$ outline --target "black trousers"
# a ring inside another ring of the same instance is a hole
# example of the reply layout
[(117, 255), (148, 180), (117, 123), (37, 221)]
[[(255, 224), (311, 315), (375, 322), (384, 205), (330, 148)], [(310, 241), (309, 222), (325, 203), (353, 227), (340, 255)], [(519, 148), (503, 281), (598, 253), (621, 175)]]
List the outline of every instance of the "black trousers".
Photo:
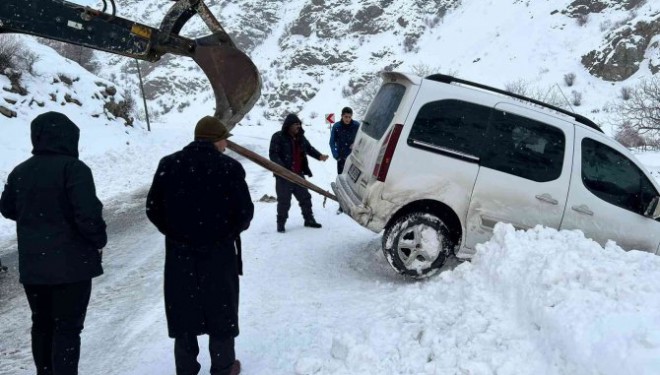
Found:
[(305, 220), (309, 220), (313, 218), (311, 195), (307, 189), (303, 187), (288, 181), (280, 177), (276, 177), (277, 210), (278, 222), (285, 222), (288, 217), (288, 212), (290, 208), (292, 194), (296, 198), (299, 203), (302, 213), (302, 215)]
[(337, 175), (342, 174), (346, 160), (346, 158), (339, 158), (341, 159), (337, 159)]
[(80, 334), (84, 327), (84, 323), (91, 292), (91, 279), (81, 282), (53, 285), (24, 285), (25, 292), (32, 312), (32, 352), (38, 375), (77, 375), (80, 352)]
[[(174, 348), (176, 371), (176, 375), (197, 375), (202, 367), (197, 360), (199, 349), (198, 341), (196, 335), (187, 335), (175, 338), (175, 350)], [(232, 366), (235, 360), (234, 338), (218, 338), (210, 335), (209, 340), (209, 349), (211, 360), (211, 369), (210, 373), (213, 375), (229, 375)]]

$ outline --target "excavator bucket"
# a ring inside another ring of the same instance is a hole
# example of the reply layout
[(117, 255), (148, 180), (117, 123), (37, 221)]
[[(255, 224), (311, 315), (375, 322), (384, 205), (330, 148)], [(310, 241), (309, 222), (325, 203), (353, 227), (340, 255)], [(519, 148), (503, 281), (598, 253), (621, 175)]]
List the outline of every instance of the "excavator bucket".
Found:
[[(175, 0), (163, 19), (159, 29), (116, 16), (115, 0), (109, 0), (112, 10), (107, 14), (107, 1), (103, 0), (103, 7), (100, 11), (62, 0), (0, 0), (0, 33), (21, 33), (43, 37), (147, 61), (156, 62), (166, 53), (191, 57), (207, 76), (216, 97), (215, 116), (224, 121), (228, 128), (233, 128), (253, 106), (260, 96), (261, 82), (258, 70), (250, 58), (236, 46), (206, 5), (203, 0)], [(178, 35), (183, 26), (195, 15), (199, 15), (211, 32), (208, 36), (194, 40)]]
[(203, 39), (198, 39), (192, 58), (206, 75), (214, 92), (216, 101), (215, 116), (224, 122), (230, 131), (253, 106), (260, 96), (261, 81), (258, 70), (250, 58), (238, 49), (231, 46), (214, 44), (214, 38), (208, 37)]
[(191, 56), (208, 78), (216, 99), (215, 116), (224, 122), (230, 131), (253, 106), (259, 98), (261, 90), (261, 80), (258, 70), (252, 60), (236, 46), (219, 22), (202, 0), (177, 0), (175, 5), (171, 8), (162, 21), (160, 30), (162, 35), (178, 34), (182, 26), (195, 14), (199, 15), (213, 34), (195, 40), (195, 46), (191, 52)]

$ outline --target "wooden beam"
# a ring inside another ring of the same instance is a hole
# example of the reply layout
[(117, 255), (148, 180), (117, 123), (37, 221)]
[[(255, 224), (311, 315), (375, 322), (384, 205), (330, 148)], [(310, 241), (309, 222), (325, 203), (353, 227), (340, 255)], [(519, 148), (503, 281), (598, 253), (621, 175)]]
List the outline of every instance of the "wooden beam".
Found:
[(304, 187), (332, 200), (337, 201), (336, 196), (326, 190), (324, 190), (308, 181), (300, 176), (272, 161), (261, 156), (252, 151), (245, 148), (227, 139), (227, 148), (239, 154), (281, 177), (291, 182)]

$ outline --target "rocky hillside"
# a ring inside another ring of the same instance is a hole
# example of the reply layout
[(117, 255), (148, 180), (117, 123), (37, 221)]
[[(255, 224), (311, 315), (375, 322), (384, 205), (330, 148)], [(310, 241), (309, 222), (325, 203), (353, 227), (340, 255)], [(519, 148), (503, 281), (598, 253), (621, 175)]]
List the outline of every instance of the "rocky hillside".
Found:
[(58, 110), (80, 112), (106, 122), (120, 122), (126, 125), (133, 125), (133, 117), (126, 105), (127, 101), (114, 83), (94, 75), (70, 60), (65, 59), (49, 47), (42, 45), (32, 37), (2, 35), (2, 47), (12, 45), (15, 50), (11, 60), (14, 67), (3, 69), (0, 73), (0, 119), (9, 118), (28, 117), (26, 121), (31, 121), (30, 116), (36, 111)]
[[(393, 69), (420, 73), (442, 72), (504, 88), (514, 83), (528, 85), (542, 98), (557, 97), (564, 106), (604, 122), (612, 102), (620, 96), (621, 89), (658, 72), (660, 68), (660, 2), (639, 0), (560, 0), (541, 2), (526, 0), (255, 0), (205, 0), (234, 40), (255, 61), (263, 80), (262, 96), (244, 122), (279, 121), (284, 112), (294, 111), (313, 119), (357, 101), (380, 71)], [(187, 121), (201, 112), (213, 112), (214, 99), (206, 78), (192, 60), (169, 55), (156, 63), (140, 62), (150, 114), (165, 121)], [(119, 56), (97, 52), (101, 75), (138, 96), (137, 61)], [(115, 0), (119, 16), (157, 27), (172, 3), (167, 1)], [(204, 24), (196, 16), (184, 28), (181, 34), (193, 38), (208, 33)], [(566, 74), (575, 76), (575, 85), (564, 81)]]
[(609, 11), (625, 11), (625, 17), (617, 20), (607, 20), (600, 24), (600, 28), (605, 34), (601, 45), (583, 56), (581, 60), (590, 73), (607, 81), (622, 81), (629, 78), (639, 70), (643, 63), (647, 64), (648, 68), (652, 74), (656, 74), (660, 69), (660, 9), (644, 7), (646, 1), (640, 0), (608, 1), (604, 0), (576, 0), (568, 6), (563, 13), (570, 17), (575, 18), (579, 24), (586, 24), (592, 14), (605, 13)]

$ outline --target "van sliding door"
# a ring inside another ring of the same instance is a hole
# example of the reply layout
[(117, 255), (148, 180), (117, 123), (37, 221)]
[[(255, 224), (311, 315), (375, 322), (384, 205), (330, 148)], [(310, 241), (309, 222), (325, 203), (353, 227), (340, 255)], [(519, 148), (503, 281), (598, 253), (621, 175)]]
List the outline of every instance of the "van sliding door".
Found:
[(494, 226), (497, 222), (509, 223), (520, 229), (531, 228), (539, 224), (550, 227), (559, 228), (564, 210), (571, 176), (573, 124), (537, 111), (506, 103), (501, 103), (495, 106), (487, 134), (485, 149), (481, 158), (479, 171), (468, 210), (466, 247), (473, 249), (475, 245), (489, 240)]

